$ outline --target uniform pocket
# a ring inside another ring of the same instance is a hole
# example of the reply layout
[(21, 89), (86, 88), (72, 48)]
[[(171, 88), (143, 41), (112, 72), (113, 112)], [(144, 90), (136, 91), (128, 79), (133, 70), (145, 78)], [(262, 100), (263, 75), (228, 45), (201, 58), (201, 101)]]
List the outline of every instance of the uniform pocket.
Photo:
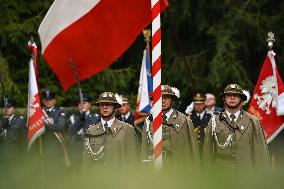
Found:
[(93, 137), (90, 139), (90, 143), (93, 145), (99, 145), (103, 143), (103, 137), (101, 136), (96, 136), (98, 137)]
[(216, 128), (215, 133), (216, 131), (216, 135), (220, 144), (224, 144), (231, 133), (230, 131), (229, 133), (229, 130), (221, 128)]

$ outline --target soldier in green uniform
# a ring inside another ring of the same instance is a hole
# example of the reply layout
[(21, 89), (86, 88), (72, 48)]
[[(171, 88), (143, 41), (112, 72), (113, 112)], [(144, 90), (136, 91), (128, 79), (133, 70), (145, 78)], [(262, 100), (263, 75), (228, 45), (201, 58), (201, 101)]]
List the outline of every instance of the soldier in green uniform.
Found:
[(84, 165), (88, 165), (92, 164), (91, 168), (92, 167), (111, 167), (115, 166), (122, 167), (125, 165), (135, 165), (139, 160), (138, 144), (137, 139), (134, 128), (131, 125), (119, 120), (115, 117), (115, 113), (116, 109), (121, 107), (116, 98), (114, 94), (110, 92), (103, 92), (100, 96), (96, 104), (99, 108), (101, 120), (97, 124), (97, 122), (92, 124), (86, 129), (85, 140), (85, 150), (87, 153), (88, 158), (84, 161)]
[[(193, 164), (198, 164), (198, 148), (195, 134), (193, 125), (190, 119), (180, 112), (174, 109), (173, 105), (175, 101), (178, 97), (170, 86), (166, 85), (162, 85), (162, 112), (163, 114), (162, 129), (163, 148), (162, 152), (163, 164), (171, 164), (175, 166), (179, 166), (188, 167), (193, 166)], [(151, 116), (148, 116), (145, 122), (145, 125), (143, 130), (142, 139), (141, 151), (143, 160), (146, 161), (152, 160), (153, 154), (153, 125)]]
[(220, 170), (222, 167), (226, 170), (235, 170), (231, 173), (236, 173), (236, 171), (245, 169), (251, 171), (268, 166), (269, 159), (267, 146), (263, 130), (259, 120), (255, 117), (242, 109), (243, 103), (247, 98), (240, 86), (236, 84), (231, 84), (226, 87), (221, 95), (224, 102), (224, 111), (218, 115), (213, 115), (208, 127), (207, 128), (205, 134), (204, 153), (204, 157), (207, 161), (206, 163), (210, 162)]

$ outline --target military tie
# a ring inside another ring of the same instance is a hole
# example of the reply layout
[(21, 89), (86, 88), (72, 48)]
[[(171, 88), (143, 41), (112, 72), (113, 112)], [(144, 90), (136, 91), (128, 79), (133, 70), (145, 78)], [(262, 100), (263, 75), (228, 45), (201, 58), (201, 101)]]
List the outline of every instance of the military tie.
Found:
[(167, 122), (167, 116), (163, 114), (162, 117), (162, 122), (165, 123)]
[(200, 114), (197, 114), (197, 119), (200, 120), (202, 120), (199, 118), (201, 118)]
[(50, 110), (46, 110), (47, 115), (49, 116), (50, 114)]
[(122, 117), (122, 121), (125, 121), (126, 119), (124, 115)]
[(232, 127), (236, 128), (236, 124), (235, 120), (236, 116), (233, 114), (230, 115), (231, 121), (231, 123)]
[(105, 122), (104, 126), (105, 130), (107, 133), (107, 134), (111, 133), (111, 131), (110, 126), (109, 128), (107, 122)]

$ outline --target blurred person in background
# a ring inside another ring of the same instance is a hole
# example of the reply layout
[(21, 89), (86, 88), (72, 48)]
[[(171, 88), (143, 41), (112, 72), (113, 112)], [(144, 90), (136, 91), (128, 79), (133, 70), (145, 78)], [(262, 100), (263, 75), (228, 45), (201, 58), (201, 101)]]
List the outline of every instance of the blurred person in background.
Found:
[(209, 122), (211, 118), (211, 114), (207, 113), (205, 110), (206, 106), (205, 105), (205, 98), (202, 94), (198, 93), (194, 96), (193, 100), (194, 106), (193, 110), (189, 115), (189, 116), (192, 121), (193, 125), (195, 129), (195, 132), (197, 136), (197, 142), (199, 147), (199, 151), (202, 159), (202, 152), (204, 140), (205, 133), (205, 129), (208, 125)]
[(122, 95), (120, 97), (122, 100), (121, 108), (117, 109), (119, 110), (119, 112), (116, 116), (117, 119), (124, 122), (129, 124), (133, 126), (135, 126), (134, 127), (139, 144), (141, 144), (142, 133), (142, 129), (141, 129), (137, 126), (134, 125), (134, 115), (130, 108), (130, 102), (128, 98)]
[(205, 100), (206, 112), (212, 115), (212, 114), (216, 114), (217, 115), (224, 110), (222, 109), (224, 108), (217, 107), (216, 104), (216, 99), (214, 95), (210, 93), (206, 93), (205, 96)]
[(26, 121), (24, 117), (16, 114), (16, 100), (9, 98), (5, 98), (4, 101), (3, 117), (0, 118), (0, 176), (1, 174), (0, 180), (4, 179), (9, 179), (9, 177), (13, 177), (14, 173), (18, 172), (18, 168), (22, 165), (25, 155), (27, 148), (27, 136)]
[(71, 115), (68, 120), (68, 139), (69, 153), (71, 161), (71, 165), (73, 170), (77, 171), (81, 168), (83, 159), (84, 140), (84, 136), (85, 130), (89, 125), (100, 121), (100, 118), (98, 114), (91, 112), (92, 103), (92, 97), (86, 94), (83, 94), (83, 102), (81, 105), (80, 99), (76, 99), (76, 101), (78, 108), (78, 112), (74, 114)]
[(127, 97), (121, 95), (120, 98), (121, 96), (122, 102), (122, 106), (118, 109), (120, 114), (116, 115), (117, 120), (118, 118), (119, 120), (129, 124), (133, 126), (134, 124), (134, 115), (130, 110), (130, 103)]

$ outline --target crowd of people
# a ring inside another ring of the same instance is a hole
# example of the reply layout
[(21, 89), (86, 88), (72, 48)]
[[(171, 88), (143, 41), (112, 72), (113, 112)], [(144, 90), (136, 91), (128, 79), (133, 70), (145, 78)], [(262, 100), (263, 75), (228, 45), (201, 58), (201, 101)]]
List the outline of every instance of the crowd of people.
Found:
[[(185, 113), (180, 112), (174, 108), (174, 103), (179, 97), (169, 85), (162, 85), (162, 157), (164, 166), (171, 165), (179, 167), (190, 167), (197, 170), (206, 166), (223, 168), (227, 170), (243, 168), (254, 170), (262, 168), (270, 163), (267, 145), (265, 139), (265, 135), (259, 120), (255, 117), (242, 109), (247, 98), (240, 86), (236, 84), (229, 84), (221, 94), (224, 105), (222, 108), (216, 106), (215, 95), (208, 93), (204, 95), (199, 93), (194, 96), (192, 105), (188, 107)], [(40, 152), (46, 169), (60, 168), (67, 167), (76, 172), (80, 170), (91, 170), (95, 167), (118, 167), (147, 164), (153, 162), (153, 119), (150, 113), (145, 119), (143, 130), (134, 124), (134, 115), (130, 108), (130, 102), (125, 96), (121, 96), (121, 102), (118, 101), (118, 96), (111, 92), (103, 92), (94, 103), (98, 108), (97, 113), (91, 111), (93, 97), (83, 93), (83, 103), (78, 99), (78, 111), (69, 117), (63, 107), (56, 107), (56, 96), (54, 92), (47, 90), (41, 95), (42, 99), (43, 110), (46, 116), (45, 123), (45, 131), (41, 138)], [(0, 121), (0, 166), (10, 168), (15, 166), (14, 160), (20, 158), (18, 153), (26, 150), (27, 127), (25, 118), (16, 114), (16, 105), (14, 99), (6, 99), (4, 103), (4, 115)]]

